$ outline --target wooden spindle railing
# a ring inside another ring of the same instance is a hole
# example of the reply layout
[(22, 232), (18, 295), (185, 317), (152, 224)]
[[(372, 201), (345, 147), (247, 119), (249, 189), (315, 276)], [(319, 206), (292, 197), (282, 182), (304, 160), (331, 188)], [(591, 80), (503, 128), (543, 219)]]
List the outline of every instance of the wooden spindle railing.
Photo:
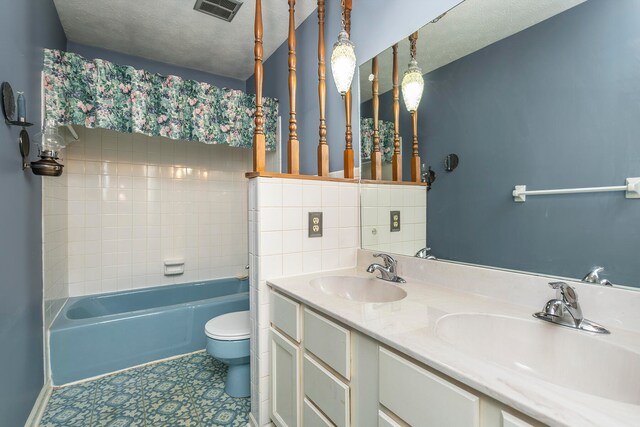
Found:
[[(418, 146), (418, 112), (416, 107), (416, 111), (411, 112), (413, 131), (412, 149), (411, 166), (411, 182), (421, 182), (421, 163)], [(418, 33), (417, 31), (409, 36), (411, 57), (415, 59), (417, 51), (417, 45)]]
[(288, 173), (297, 175), (300, 173), (299, 168), (299, 143), (297, 133), (296, 104), (296, 90), (297, 86), (296, 65), (297, 61), (296, 56), (295, 14), (295, 0), (288, 0), (289, 8), (288, 56), (289, 75), (288, 79), (289, 91), (289, 102), (290, 106), (289, 121), (288, 158)]
[(324, 32), (325, 22), (325, 0), (317, 0), (318, 28), (318, 85), (319, 107), (320, 122), (319, 127), (319, 143), (317, 151), (318, 173), (319, 176), (329, 176), (329, 149), (326, 138), (327, 130), (325, 114), (326, 94), (326, 76)]
[[(353, 138), (352, 131), (352, 92), (350, 87), (344, 97), (345, 103), (346, 129), (345, 136), (344, 165), (344, 178), (354, 178), (354, 155), (352, 143)], [(351, 22), (352, 0), (345, 0), (343, 13), (344, 17), (345, 30), (350, 36)]]
[(255, 44), (254, 49), (255, 61), (254, 72), (255, 76), (256, 96), (255, 127), (253, 141), (253, 166), (254, 172), (265, 172), (265, 153), (266, 145), (263, 125), (264, 121), (262, 105), (263, 65), (262, 61), (263, 57), (263, 43), (262, 45), (263, 30), (261, 0), (256, 0), (254, 34), (255, 32)]
[(372, 65), (372, 73), (373, 77), (372, 86), (372, 97), (373, 119), (373, 151), (371, 154), (371, 180), (382, 180), (382, 166), (379, 131), (379, 84), (378, 75), (379, 71), (378, 60), (377, 56), (373, 58)]
[(400, 145), (400, 138), (399, 129), (400, 125), (399, 120), (400, 111), (398, 77), (398, 44), (394, 44), (392, 49), (393, 55), (393, 73), (392, 77), (393, 81), (393, 103), (394, 125), (394, 153), (392, 159), (392, 177), (393, 181), (402, 181), (402, 159)]
[(318, 144), (318, 176), (329, 176), (329, 147), (327, 144), (327, 120), (325, 117), (325, 106), (327, 94), (326, 77), (326, 67), (324, 59), (325, 55), (324, 40), (324, 17), (325, 11), (324, 4), (324, 0), (318, 0), (318, 100), (320, 108), (320, 126), (319, 131), (320, 141)]
[(418, 131), (418, 111), (416, 110), (411, 113), (413, 132), (412, 150), (411, 167), (411, 182), (421, 182), (421, 162), (418, 150), (418, 139), (417, 135)]

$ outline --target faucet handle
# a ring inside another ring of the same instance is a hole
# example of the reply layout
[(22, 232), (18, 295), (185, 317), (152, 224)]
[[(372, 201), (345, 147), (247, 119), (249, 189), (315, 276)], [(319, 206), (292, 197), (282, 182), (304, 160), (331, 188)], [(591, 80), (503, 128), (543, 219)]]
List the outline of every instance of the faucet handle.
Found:
[(373, 256), (378, 258), (382, 258), (385, 264), (385, 267), (389, 268), (390, 267), (395, 266), (397, 262), (393, 257), (387, 254), (383, 253), (378, 253), (373, 255)]
[(573, 304), (577, 303), (578, 297), (576, 292), (574, 288), (570, 286), (566, 283), (561, 281), (551, 282), (548, 284), (551, 288), (556, 290), (557, 299), (561, 299), (569, 304)]
[(604, 267), (599, 266), (595, 266), (591, 271), (585, 275), (582, 281), (590, 283), (599, 283), (601, 279), (600, 278), (599, 274), (605, 271)]

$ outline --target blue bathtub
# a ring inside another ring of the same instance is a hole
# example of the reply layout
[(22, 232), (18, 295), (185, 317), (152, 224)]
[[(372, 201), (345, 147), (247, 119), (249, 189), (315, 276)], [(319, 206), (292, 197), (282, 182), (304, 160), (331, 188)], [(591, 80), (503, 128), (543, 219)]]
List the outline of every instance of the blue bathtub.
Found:
[(221, 314), (249, 309), (248, 281), (236, 279), (221, 279), (211, 281), (158, 287), (91, 296), (71, 298), (67, 301), (53, 323), (50, 332), (50, 352), (52, 379), (54, 385), (60, 385), (156, 360), (206, 348), (205, 322)]

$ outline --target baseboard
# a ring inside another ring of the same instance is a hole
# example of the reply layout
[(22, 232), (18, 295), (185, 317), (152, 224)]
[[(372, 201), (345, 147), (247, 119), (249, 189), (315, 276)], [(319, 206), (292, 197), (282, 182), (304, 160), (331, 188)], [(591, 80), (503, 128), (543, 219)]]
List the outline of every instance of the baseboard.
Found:
[(28, 418), (25, 424), (25, 427), (36, 427), (39, 425), (46, 408), (48, 402), (50, 398), (52, 391), (52, 387), (50, 382), (46, 382), (43, 386), (39, 394)]

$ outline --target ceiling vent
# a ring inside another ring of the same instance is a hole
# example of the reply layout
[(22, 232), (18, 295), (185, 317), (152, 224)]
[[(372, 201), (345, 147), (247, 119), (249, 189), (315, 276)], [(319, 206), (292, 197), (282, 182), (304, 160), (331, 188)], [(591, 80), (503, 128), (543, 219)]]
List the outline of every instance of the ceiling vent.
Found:
[(194, 9), (204, 13), (221, 19), (226, 21), (231, 22), (242, 5), (242, 1), (230, 0), (197, 0)]

